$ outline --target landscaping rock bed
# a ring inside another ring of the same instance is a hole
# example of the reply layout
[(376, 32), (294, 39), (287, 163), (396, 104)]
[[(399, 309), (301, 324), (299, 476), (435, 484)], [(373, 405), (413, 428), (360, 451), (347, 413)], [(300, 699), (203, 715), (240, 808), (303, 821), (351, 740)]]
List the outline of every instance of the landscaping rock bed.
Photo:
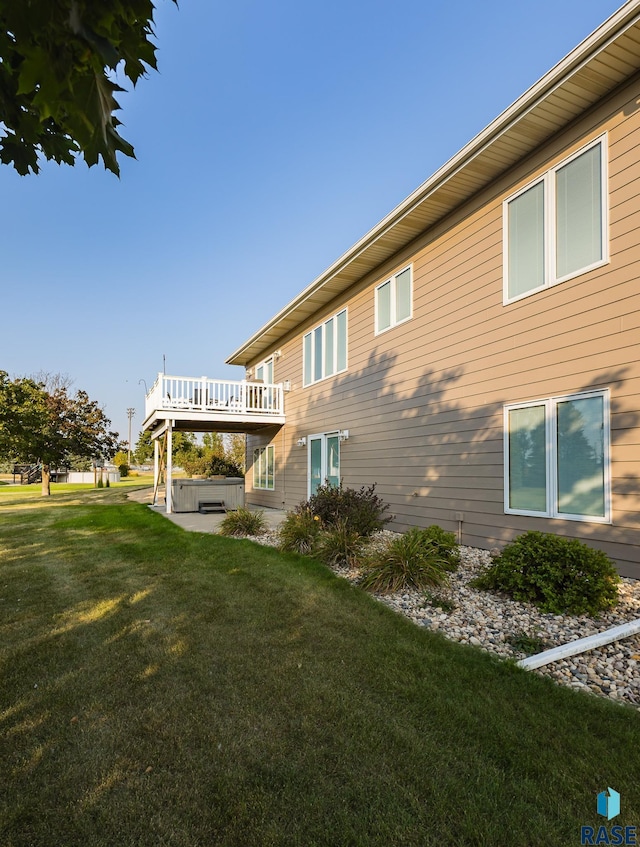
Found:
[[(418, 591), (373, 596), (420, 625), (441, 633), (451, 640), (480, 647), (501, 657), (519, 659), (613, 627), (640, 618), (640, 581), (623, 578), (619, 590), (620, 600), (615, 608), (596, 619), (585, 616), (543, 614), (534, 605), (514, 601), (506, 596), (473, 588), (468, 583), (490, 563), (490, 551), (462, 546), (460, 568), (450, 575), (449, 586), (433, 591), (428, 595)], [(534, 671), (564, 685), (631, 704), (640, 709), (640, 636), (633, 636), (597, 649), (547, 665)], [(395, 534), (385, 530), (372, 537), (370, 544), (378, 548), (384, 547)], [(357, 585), (360, 575), (359, 570), (335, 567), (335, 572)], [(251, 539), (272, 546), (277, 544), (276, 532)]]

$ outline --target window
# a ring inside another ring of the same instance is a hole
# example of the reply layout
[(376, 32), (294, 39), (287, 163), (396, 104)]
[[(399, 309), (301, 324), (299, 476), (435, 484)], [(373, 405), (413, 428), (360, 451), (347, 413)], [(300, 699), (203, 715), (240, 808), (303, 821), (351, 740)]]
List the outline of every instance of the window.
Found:
[(609, 446), (609, 398), (607, 390), (506, 406), (504, 413), (505, 449), (505, 513), (605, 522), (610, 522)]
[(504, 202), (504, 303), (511, 302), (575, 276), (607, 262), (607, 208), (605, 140), (603, 136), (554, 168)]
[(375, 330), (376, 334), (383, 332), (388, 329), (411, 318), (412, 314), (412, 268), (409, 266), (375, 288)]
[(308, 496), (315, 494), (319, 486), (327, 483), (337, 487), (340, 483), (340, 440), (338, 432), (313, 435), (308, 438)]
[(274, 445), (263, 447), (255, 448), (253, 452), (253, 489), (274, 490)]
[(273, 358), (269, 358), (258, 365), (255, 370), (255, 379), (260, 380), (267, 384), (273, 383)]
[(347, 310), (344, 309), (304, 336), (303, 341), (303, 385), (307, 386), (340, 372), (345, 371), (347, 367)]

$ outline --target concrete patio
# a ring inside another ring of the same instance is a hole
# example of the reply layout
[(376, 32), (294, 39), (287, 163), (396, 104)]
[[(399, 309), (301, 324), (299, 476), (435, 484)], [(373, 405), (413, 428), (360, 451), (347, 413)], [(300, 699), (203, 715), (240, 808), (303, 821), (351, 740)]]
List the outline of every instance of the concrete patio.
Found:
[[(225, 516), (224, 512), (201, 514), (197, 512), (167, 514), (164, 502), (164, 488), (159, 489), (159, 497), (160, 503), (152, 506), (153, 488), (149, 487), (128, 492), (128, 499), (147, 505), (154, 511), (162, 515), (187, 531), (216, 534), (219, 530), (220, 525)], [(277, 529), (285, 518), (286, 514), (284, 510), (271, 509), (248, 504), (247, 508), (251, 511), (262, 511), (268, 530)]]

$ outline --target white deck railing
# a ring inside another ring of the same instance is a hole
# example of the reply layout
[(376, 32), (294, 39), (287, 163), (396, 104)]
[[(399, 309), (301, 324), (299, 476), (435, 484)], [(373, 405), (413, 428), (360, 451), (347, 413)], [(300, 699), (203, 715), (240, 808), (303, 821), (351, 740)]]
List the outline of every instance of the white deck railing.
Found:
[(266, 384), (259, 382), (235, 381), (173, 376), (159, 374), (155, 382), (146, 397), (145, 408), (145, 417), (162, 410), (181, 412), (202, 412), (244, 415), (269, 415), (278, 416), (284, 414), (283, 389), (282, 384)]

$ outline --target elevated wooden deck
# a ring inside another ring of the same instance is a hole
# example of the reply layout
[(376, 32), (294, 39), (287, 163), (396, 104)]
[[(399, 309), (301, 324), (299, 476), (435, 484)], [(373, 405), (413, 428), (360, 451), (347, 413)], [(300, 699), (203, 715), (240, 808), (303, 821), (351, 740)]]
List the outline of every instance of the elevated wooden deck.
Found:
[(199, 378), (159, 375), (146, 397), (145, 416), (142, 428), (150, 432), (154, 445), (154, 484), (153, 505), (156, 504), (162, 475), (165, 481), (166, 514), (172, 514), (172, 435), (173, 431), (248, 433), (267, 427), (280, 426), (285, 423), (283, 385), (259, 382), (216, 380), (203, 376)]
[(216, 380), (205, 377), (198, 378), (171, 376), (160, 373), (146, 398), (143, 430), (149, 430), (154, 438), (163, 433), (171, 421), (171, 428), (176, 431), (207, 432), (254, 432), (266, 426), (279, 426), (285, 424), (283, 386), (279, 384), (267, 384), (259, 382)]

